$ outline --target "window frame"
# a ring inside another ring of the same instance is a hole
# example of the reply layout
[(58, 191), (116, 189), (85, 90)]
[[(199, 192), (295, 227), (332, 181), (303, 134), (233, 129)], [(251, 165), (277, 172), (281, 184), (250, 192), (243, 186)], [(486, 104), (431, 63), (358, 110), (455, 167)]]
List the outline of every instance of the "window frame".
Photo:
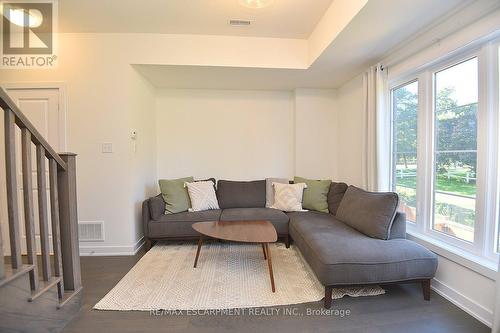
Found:
[(485, 126), (485, 131), (489, 132), (489, 138), (486, 153), (489, 159), (488, 164), (486, 189), (485, 202), (486, 207), (484, 217), (486, 221), (494, 221), (485, 225), (485, 232), (486, 236), (484, 240), (486, 249), (485, 254), (486, 258), (498, 262), (500, 255), (500, 251), (496, 251), (499, 246), (500, 218), (500, 111), (500, 38), (486, 44), (482, 49), (484, 60), (482, 70), (485, 72), (483, 85), (485, 88), (479, 95), (483, 95), (485, 111), (483, 112), (489, 121)]
[[(499, 160), (500, 156), (499, 75), (499, 56), (500, 38), (471, 47), (418, 68), (406, 75), (390, 80), (387, 85), (390, 96), (390, 128), (391, 156), (390, 166), (391, 174), (391, 189), (394, 188), (393, 180), (394, 174), (394, 107), (393, 94), (394, 90), (413, 82), (418, 81), (417, 159), (417, 193), (416, 222), (407, 221), (407, 231), (412, 235), (424, 238), (442, 246), (445, 250), (454, 249), (454, 253), (461, 254), (468, 253), (467, 257), (476, 258), (478, 263), (485, 262), (490, 268), (500, 257), (497, 252), (500, 214), (500, 182)], [(474, 227), (474, 239), (472, 243), (433, 229), (434, 213), (435, 111), (435, 75), (439, 72), (476, 57), (478, 62), (478, 100), (477, 123), (477, 165), (476, 219)]]
[(478, 50), (465, 53), (439, 63), (435, 66), (431, 66), (428, 70), (432, 80), (430, 84), (432, 87), (431, 96), (432, 110), (431, 121), (432, 121), (430, 134), (432, 141), (430, 144), (428, 153), (431, 160), (429, 173), (430, 177), (426, 180), (429, 182), (430, 193), (428, 193), (430, 202), (429, 209), (427, 213), (427, 220), (425, 232), (433, 237), (458, 247), (479, 256), (481, 251), (483, 223), (482, 214), (482, 198), (480, 194), (481, 191), (477, 190), (475, 208), (475, 219), (473, 243), (433, 229), (434, 222), (435, 200), (435, 156), (436, 112), (435, 108), (436, 94), (436, 74), (443, 71), (470, 60), (477, 58), (478, 68), (478, 85), (477, 140), (477, 146), (476, 161), (477, 165), (476, 186), (478, 190), (482, 181), (480, 178), (485, 177), (481, 171), (482, 162), (480, 156), (480, 121), (481, 123), (480, 109), (483, 103), (479, 95), (481, 87), (480, 59)]
[[(399, 81), (397, 81), (395, 86), (389, 88), (390, 104), (389, 102), (390, 112), (390, 137), (391, 135), (390, 144), (391, 142), (390, 153), (391, 164), (390, 171), (391, 176), (390, 179), (390, 187), (392, 191), (396, 191), (394, 182), (395, 176), (394, 177), (395, 169), (394, 151), (395, 147), (394, 126), (394, 91), (398, 89), (416, 82), (418, 87), (417, 94), (417, 101), (418, 105), (417, 112), (417, 116), (419, 115), (421, 106), (420, 103), (420, 90), (421, 82), (419, 81), (419, 77), (409, 77)], [(419, 211), (418, 206), (419, 199), (418, 182), (418, 172), (420, 165), (420, 159), (418, 145), (419, 135), (418, 130), (420, 126), (419, 126), (418, 122), (421, 117), (417, 117), (417, 149), (416, 153), (417, 157), (417, 175), (416, 198), (416, 221), (414, 222), (407, 219), (407, 223), (413, 226), (417, 223)]]

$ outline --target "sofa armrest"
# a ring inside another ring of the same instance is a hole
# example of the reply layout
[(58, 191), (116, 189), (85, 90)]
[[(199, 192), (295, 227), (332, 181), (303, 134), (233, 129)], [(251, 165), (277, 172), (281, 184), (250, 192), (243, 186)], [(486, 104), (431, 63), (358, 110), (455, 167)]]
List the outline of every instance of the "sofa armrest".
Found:
[(149, 235), (148, 224), (150, 220), (156, 220), (164, 213), (165, 209), (165, 203), (161, 195), (161, 194), (154, 197), (149, 198), (145, 200), (142, 205), (142, 215), (144, 234), (147, 239)]
[(152, 220), (158, 220), (165, 212), (165, 202), (161, 194), (158, 195), (150, 198), (149, 201), (149, 207), (150, 215)]
[(147, 199), (143, 201), (142, 206), (142, 214), (143, 230), (145, 239), (147, 240), (149, 235), (148, 224), (148, 223), (151, 219), (149, 205), (149, 200), (151, 199)]
[(406, 214), (401, 212), (396, 212), (391, 228), (390, 235), (389, 239), (396, 239), (401, 238), (405, 239), (406, 237)]

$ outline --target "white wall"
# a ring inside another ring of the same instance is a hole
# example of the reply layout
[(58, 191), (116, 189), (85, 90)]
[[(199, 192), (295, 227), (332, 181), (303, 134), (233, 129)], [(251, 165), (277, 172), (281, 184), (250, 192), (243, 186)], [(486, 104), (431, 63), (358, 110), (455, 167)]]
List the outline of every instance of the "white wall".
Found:
[(212, 90), (158, 90), (156, 105), (157, 156), (159, 178), (171, 178), (189, 176), (197, 178), (213, 177), (217, 179), (231, 179), (238, 180), (261, 179), (267, 177), (283, 177), (292, 178), (296, 175), (315, 178), (336, 178), (336, 137), (337, 122), (335, 98), (335, 90), (299, 89), (292, 92), (288, 91)]
[(338, 157), (339, 161), (338, 166), (338, 178), (346, 183), (358, 186), (363, 186), (362, 166), (363, 142), (364, 119), (363, 112), (363, 95), (362, 76), (358, 75), (337, 90), (338, 125)]
[(158, 173), (159, 178), (172, 178), (190, 176), (200, 179), (209, 177), (239, 180), (260, 179), (271, 176), (276, 177), (293, 177), (293, 97), (291, 92), (285, 91), (195, 90), (161, 90), (158, 94), (156, 105), (156, 118)]
[(337, 138), (338, 124), (338, 110), (336, 102), (336, 92), (333, 90), (309, 89), (295, 89), (295, 175), (308, 178), (317, 179), (338, 179), (338, 162), (337, 158), (338, 152)]
[(496, 288), (495, 281), (488, 277), (474, 271), (447, 258), (446, 256), (438, 255), (438, 268), (435, 279), (432, 282), (432, 288), (437, 292), (481, 321), (491, 327), (493, 320), (493, 316)]

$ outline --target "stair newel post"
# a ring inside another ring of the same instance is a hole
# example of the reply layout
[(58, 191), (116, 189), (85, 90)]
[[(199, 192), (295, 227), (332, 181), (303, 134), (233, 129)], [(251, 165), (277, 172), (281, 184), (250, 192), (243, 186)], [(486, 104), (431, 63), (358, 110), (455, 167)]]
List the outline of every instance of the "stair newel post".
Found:
[(3, 245), (3, 241), (1, 227), (0, 225), (0, 280), (1, 280), (5, 277), (4, 264), (5, 259), (4, 258)]
[(81, 276), (79, 250), (78, 229), (77, 201), (76, 178), (76, 154), (70, 153), (61, 153), (59, 155), (66, 164), (66, 170), (59, 170), (57, 173), (57, 179), (59, 211), (62, 263), (64, 283), (65, 290), (71, 290), (75, 291), (81, 288)]

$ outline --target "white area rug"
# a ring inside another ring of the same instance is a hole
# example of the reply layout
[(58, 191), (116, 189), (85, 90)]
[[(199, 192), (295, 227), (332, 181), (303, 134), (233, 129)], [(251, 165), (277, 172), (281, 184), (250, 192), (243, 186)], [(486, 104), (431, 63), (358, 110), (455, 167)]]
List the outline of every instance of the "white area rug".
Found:
[[(288, 249), (281, 243), (270, 244), (273, 268), (276, 285), (276, 292), (272, 294), (267, 263), (264, 259), (261, 244), (249, 244), (222, 242), (206, 242), (202, 247), (197, 269), (193, 267), (196, 250), (196, 243), (180, 243), (158, 244), (151, 249), (102, 300), (95, 305), (93, 309), (104, 310), (140, 310), (144, 311), (155, 310), (199, 310), (259, 307), (285, 305), (319, 301), (324, 297), (324, 289), (296, 248), (292, 246)], [(332, 292), (334, 299), (348, 295), (356, 297), (378, 295), (386, 292), (380, 287), (372, 287), (337, 289)]]

